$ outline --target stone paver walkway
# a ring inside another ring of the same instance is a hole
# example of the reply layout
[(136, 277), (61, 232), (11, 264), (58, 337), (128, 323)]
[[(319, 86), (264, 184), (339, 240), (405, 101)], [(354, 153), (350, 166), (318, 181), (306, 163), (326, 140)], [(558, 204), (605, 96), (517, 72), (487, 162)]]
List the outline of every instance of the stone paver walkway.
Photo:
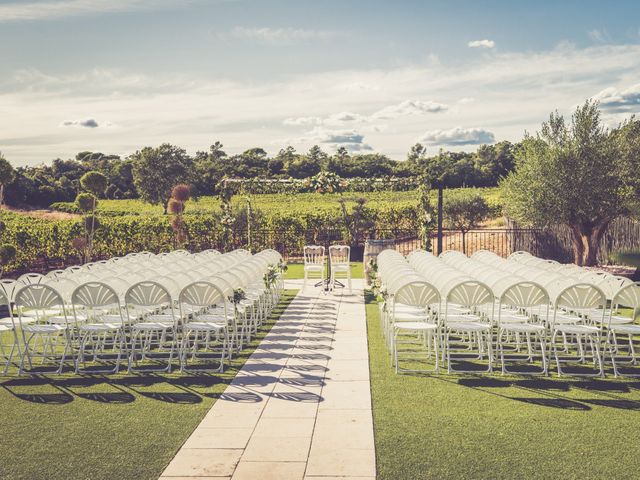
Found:
[(334, 295), (325, 295), (317, 288), (309, 287), (299, 293), (221, 397), (214, 405), (163, 473), (161, 478), (215, 478), (268, 480), (306, 479), (311, 480), (346, 478), (375, 478), (375, 455), (370, 390), (366, 327), (362, 279), (353, 281), (353, 295), (341, 289)]

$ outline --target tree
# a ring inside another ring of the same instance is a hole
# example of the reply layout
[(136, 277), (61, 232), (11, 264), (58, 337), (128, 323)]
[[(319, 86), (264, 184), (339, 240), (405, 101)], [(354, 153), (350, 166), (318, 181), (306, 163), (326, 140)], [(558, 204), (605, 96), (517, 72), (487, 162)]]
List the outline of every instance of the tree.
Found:
[(190, 187), (184, 184), (180, 184), (175, 186), (172, 190), (171, 198), (168, 205), (168, 210), (173, 216), (171, 222), (171, 226), (175, 235), (174, 248), (182, 248), (187, 240), (187, 230), (183, 216), (185, 209), (185, 205), (191, 196)]
[(16, 176), (15, 171), (9, 161), (5, 159), (5, 158), (0, 151), (0, 206), (4, 205), (4, 190), (7, 185), (13, 182)]
[(506, 214), (522, 224), (544, 227), (562, 223), (571, 229), (575, 263), (579, 265), (596, 265), (599, 244), (610, 222), (618, 216), (628, 213), (632, 203), (638, 199), (638, 188), (637, 173), (640, 168), (639, 128), (637, 120), (633, 119), (611, 131), (602, 126), (598, 104), (590, 100), (575, 110), (569, 125), (557, 112), (550, 115), (549, 121), (542, 124), (541, 131), (534, 136), (527, 135), (515, 153), (516, 167), (501, 184), (502, 188)]
[(449, 196), (444, 206), (444, 217), (448, 227), (452, 229), (460, 230), (462, 235), (463, 253), (466, 253), (466, 235), (468, 231), (476, 227), (490, 215), (490, 208), (484, 198), (477, 191), (459, 191)]
[[(84, 262), (90, 261), (92, 255), (93, 241), (96, 230), (100, 225), (98, 219), (96, 218), (97, 198), (103, 195), (107, 187), (107, 177), (98, 171), (90, 171), (81, 177), (80, 184), (87, 192), (79, 193), (76, 198), (76, 205), (79, 210), (87, 215), (83, 218), (83, 222), (85, 234), (83, 251), (84, 255)], [(76, 242), (79, 244), (83, 242)]]
[(186, 153), (184, 149), (168, 144), (163, 144), (156, 148), (146, 147), (130, 156), (134, 163), (133, 170), (134, 183), (141, 198), (150, 204), (162, 204), (164, 213), (167, 214), (167, 207), (171, 194), (173, 186), (180, 183), (190, 183), (192, 176), (193, 160)]
[(407, 161), (412, 162), (417, 162), (426, 158), (427, 148), (420, 143), (415, 143), (417, 144), (413, 145), (407, 155)]
[(418, 216), (420, 232), (422, 239), (423, 248), (428, 251), (432, 251), (431, 236), (434, 225), (434, 213), (435, 213), (430, 201), (430, 187), (429, 182), (423, 179), (418, 189), (419, 194), (418, 207)]

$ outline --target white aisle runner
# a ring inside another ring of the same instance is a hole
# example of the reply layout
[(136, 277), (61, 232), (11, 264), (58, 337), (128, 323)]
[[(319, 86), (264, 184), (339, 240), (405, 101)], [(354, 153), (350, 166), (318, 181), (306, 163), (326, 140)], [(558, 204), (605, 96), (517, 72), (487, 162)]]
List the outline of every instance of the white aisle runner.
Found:
[(352, 478), (375, 478), (375, 455), (370, 390), (366, 324), (362, 280), (353, 280), (353, 295), (342, 289), (326, 296), (317, 288), (309, 287), (298, 294), (223, 394), (217, 401), (163, 473), (161, 478), (217, 478), (266, 480)]

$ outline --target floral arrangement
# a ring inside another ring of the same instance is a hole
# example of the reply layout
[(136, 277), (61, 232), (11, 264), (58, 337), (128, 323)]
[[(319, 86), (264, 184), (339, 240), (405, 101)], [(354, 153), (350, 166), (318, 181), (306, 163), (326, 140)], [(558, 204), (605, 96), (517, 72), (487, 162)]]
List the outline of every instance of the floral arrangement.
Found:
[(345, 190), (349, 183), (345, 180), (342, 180), (340, 176), (335, 173), (327, 171), (322, 171), (308, 179), (308, 186), (314, 191), (318, 193), (339, 193)]

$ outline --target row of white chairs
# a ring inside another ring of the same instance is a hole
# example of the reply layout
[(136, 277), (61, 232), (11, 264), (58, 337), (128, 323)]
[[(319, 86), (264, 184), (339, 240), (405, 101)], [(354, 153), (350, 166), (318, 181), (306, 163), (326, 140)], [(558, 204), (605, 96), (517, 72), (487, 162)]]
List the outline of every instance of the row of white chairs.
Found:
[[(434, 370), (439, 370), (441, 362), (446, 362), (448, 371), (466, 371), (463, 360), (474, 359), (472, 372), (477, 373), (478, 364), (484, 364), (486, 372), (492, 372), (494, 363), (498, 362), (503, 373), (527, 373), (547, 375), (552, 358), (556, 363), (559, 375), (563, 375), (563, 364), (584, 365), (592, 363), (595, 369), (584, 374), (604, 376), (604, 361), (612, 361), (615, 376), (622, 375), (619, 365), (636, 365), (634, 336), (640, 333), (640, 325), (634, 324), (634, 318), (640, 308), (640, 284), (618, 278), (608, 280), (608, 287), (619, 286), (614, 294), (607, 295), (599, 286), (574, 277), (564, 278), (551, 271), (541, 276), (539, 266), (528, 265), (526, 269), (516, 261), (503, 259), (489, 252), (478, 252), (470, 258), (460, 252), (446, 252), (438, 258), (423, 250), (412, 252), (406, 259), (396, 251), (388, 250), (378, 255), (378, 276), (388, 299), (382, 306), (383, 329), (397, 371), (402, 370), (400, 363), (404, 356), (423, 355), (435, 357)], [(620, 307), (632, 308), (631, 317), (618, 314)], [(416, 349), (416, 342), (423, 345), (425, 349)], [(538, 371), (532, 365), (541, 365)]]
[(282, 257), (275, 250), (266, 250), (254, 255), (243, 249), (224, 254), (208, 250), (196, 254), (180, 251), (156, 255), (146, 252), (51, 272), (47, 275), (27, 274), (13, 281), (7, 280), (0, 282), (0, 303), (8, 308), (8, 316), (0, 320), (0, 331), (10, 343), (0, 342), (5, 362), (5, 374), (11, 364), (15, 353), (19, 355), (19, 373), (34, 369), (34, 359), (57, 366), (57, 371), (62, 373), (65, 363), (72, 362), (76, 372), (116, 373), (125, 359), (128, 371), (171, 371), (173, 361), (178, 360), (182, 371), (222, 371), (226, 362), (250, 340), (278, 302), (283, 288)]

